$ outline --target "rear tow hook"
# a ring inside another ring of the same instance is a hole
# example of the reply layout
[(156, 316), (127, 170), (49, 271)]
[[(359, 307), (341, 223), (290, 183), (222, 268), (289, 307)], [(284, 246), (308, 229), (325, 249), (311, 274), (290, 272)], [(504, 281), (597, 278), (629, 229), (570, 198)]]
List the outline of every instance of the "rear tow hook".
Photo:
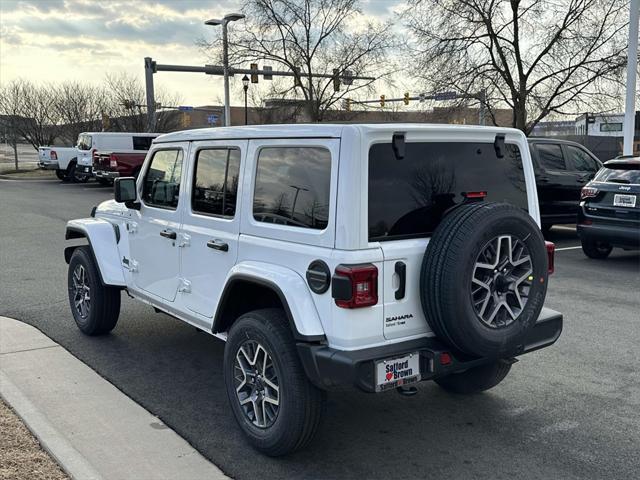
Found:
[(408, 397), (416, 395), (418, 393), (418, 389), (414, 386), (401, 386), (396, 388), (396, 392), (401, 395), (403, 396), (407, 396)]

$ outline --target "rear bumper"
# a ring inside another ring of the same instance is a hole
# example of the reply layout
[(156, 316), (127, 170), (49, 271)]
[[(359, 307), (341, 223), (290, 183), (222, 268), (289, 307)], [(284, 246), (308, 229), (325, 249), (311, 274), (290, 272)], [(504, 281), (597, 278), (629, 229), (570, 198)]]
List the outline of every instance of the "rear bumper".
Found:
[[(602, 217), (591, 215), (586, 215), (581, 207), (578, 217), (577, 234), (581, 240), (593, 240), (608, 243), (616, 247), (631, 248), (640, 248), (640, 222), (628, 219), (623, 219)], [(590, 224), (585, 224), (585, 222), (590, 222)]]
[[(323, 389), (329, 389), (340, 386), (351, 385), (367, 392), (375, 392), (375, 361), (415, 352), (419, 352), (421, 380), (427, 380), (457, 372), (494, 361), (496, 359), (470, 357), (453, 353), (450, 348), (435, 338), (430, 337), (361, 350), (351, 351), (336, 350), (323, 345), (301, 343), (297, 345), (299, 354), (307, 375), (316, 386)], [(563, 323), (563, 314), (543, 307), (541, 314), (526, 341), (514, 351), (512, 356), (516, 356), (552, 345), (559, 337), (562, 331)], [(439, 360), (442, 353), (449, 353), (452, 362), (447, 365), (441, 365)]]
[(44, 162), (40, 161), (39, 163), (38, 161), (38, 165), (41, 169), (50, 170), (58, 170), (59, 166), (58, 162)]
[(120, 176), (119, 172), (115, 171), (95, 170), (94, 171), (94, 176), (98, 178), (110, 179), (114, 179), (119, 177)]

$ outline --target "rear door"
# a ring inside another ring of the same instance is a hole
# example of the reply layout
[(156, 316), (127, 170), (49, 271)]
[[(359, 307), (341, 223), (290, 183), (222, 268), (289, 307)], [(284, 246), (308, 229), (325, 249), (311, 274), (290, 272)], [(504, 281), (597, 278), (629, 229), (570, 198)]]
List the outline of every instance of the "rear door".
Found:
[(540, 212), (544, 223), (552, 222), (555, 216), (560, 221), (565, 221), (570, 217), (575, 216), (577, 208), (576, 191), (580, 181), (580, 175), (576, 172), (572, 171), (568, 165), (561, 145), (556, 143), (535, 143), (537, 165), (539, 169), (536, 176), (540, 206)]
[(247, 140), (237, 141), (210, 141), (193, 143), (192, 148), (189, 177), (189, 195), (182, 226), (182, 237), (180, 241), (182, 273), (186, 286), (181, 296), (183, 306), (190, 311), (207, 318), (210, 326), (228, 272), (235, 264), (238, 253), (238, 240), (240, 219), (238, 214), (241, 182), (240, 173), (246, 154)]
[(422, 291), (420, 281), (422, 262), (429, 238), (449, 209), (469, 200), (465, 196), (470, 193), (487, 192), (483, 201), (506, 201), (527, 210), (528, 200), (520, 153), (517, 145), (507, 143), (504, 158), (498, 158), (493, 143), (467, 142), (417, 142), (406, 144), (405, 159), (396, 160), (390, 143), (373, 144), (369, 153), (368, 224), (370, 242), (379, 242), (384, 258), (383, 274), (384, 337), (390, 339), (427, 333), (429, 329), (422, 307), (422, 295), (428, 303), (429, 286)]
[(587, 151), (580, 147), (571, 145), (563, 145), (563, 147), (568, 169), (574, 174), (576, 179), (575, 187), (575, 195), (576, 209), (580, 199), (580, 192), (583, 186), (595, 177), (596, 174), (602, 165), (599, 161), (592, 157)]

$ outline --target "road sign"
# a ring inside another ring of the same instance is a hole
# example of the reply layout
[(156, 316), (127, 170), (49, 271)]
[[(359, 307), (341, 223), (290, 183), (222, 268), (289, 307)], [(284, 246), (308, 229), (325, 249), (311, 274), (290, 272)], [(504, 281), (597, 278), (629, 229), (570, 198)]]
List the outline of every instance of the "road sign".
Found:
[(207, 122), (209, 125), (213, 125), (217, 124), (218, 118), (219, 120), (219, 115), (215, 114), (209, 114), (211, 115), (207, 115)]
[(441, 92), (434, 94), (433, 98), (436, 100), (449, 100), (456, 99), (457, 97), (457, 92), (453, 91), (444, 91), (446, 92)]
[(342, 83), (347, 86), (348, 86), (352, 85), (353, 81), (353, 72), (346, 69), (343, 73), (342, 79)]
[(190, 111), (194, 110), (194, 107), (192, 106), (178, 106), (178, 110), (181, 111)]

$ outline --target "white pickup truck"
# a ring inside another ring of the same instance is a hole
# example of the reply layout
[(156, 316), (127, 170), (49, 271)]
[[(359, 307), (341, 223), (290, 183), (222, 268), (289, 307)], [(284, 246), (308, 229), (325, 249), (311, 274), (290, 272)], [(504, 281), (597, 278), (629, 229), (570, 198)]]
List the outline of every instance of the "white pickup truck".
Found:
[(152, 141), (159, 134), (155, 133), (100, 132), (84, 132), (79, 134), (77, 143), (75, 147), (39, 147), (39, 167), (56, 170), (56, 174), (59, 179), (86, 183), (93, 175), (93, 160), (98, 151), (130, 151), (147, 150)]

